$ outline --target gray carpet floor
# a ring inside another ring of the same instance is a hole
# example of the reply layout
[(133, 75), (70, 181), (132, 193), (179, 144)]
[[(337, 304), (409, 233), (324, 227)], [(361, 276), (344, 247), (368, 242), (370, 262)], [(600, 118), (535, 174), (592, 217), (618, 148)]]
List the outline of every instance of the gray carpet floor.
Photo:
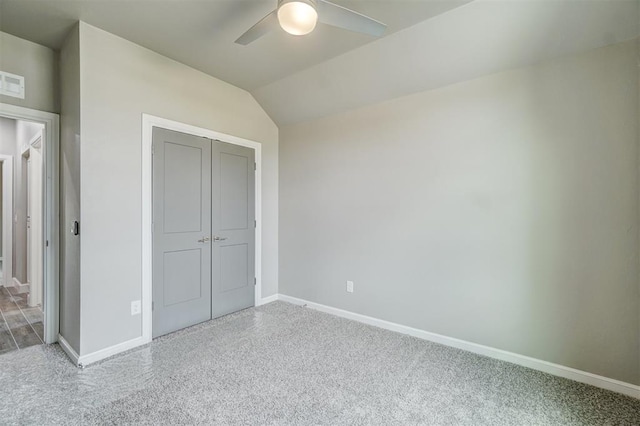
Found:
[(5, 397), (0, 400), (0, 424), (172, 424), (274, 425), (640, 425), (640, 400), (631, 398), (507, 363), (395, 333), (281, 302), (276, 302), (201, 324), (156, 340), (152, 343), (80, 370), (72, 365), (57, 345), (32, 347), (0, 356), (0, 380)]

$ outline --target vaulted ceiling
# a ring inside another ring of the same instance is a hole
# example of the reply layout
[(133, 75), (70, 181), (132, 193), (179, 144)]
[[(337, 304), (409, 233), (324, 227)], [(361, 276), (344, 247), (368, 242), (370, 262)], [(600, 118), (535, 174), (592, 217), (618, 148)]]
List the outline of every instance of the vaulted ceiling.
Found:
[(59, 48), (67, 32), (79, 19), (249, 91), (279, 125), (297, 122), (423, 90), (429, 89), (566, 54), (590, 49), (638, 37), (640, 19), (639, 0), (594, 1), (484, 0), (339, 0), (332, 1), (389, 24), (387, 33), (379, 39), (328, 26), (320, 26), (308, 36), (294, 37), (280, 31), (268, 35), (247, 46), (236, 45), (233, 40), (276, 7), (277, 0), (0, 0), (0, 30), (55, 49)]
[[(375, 40), (375, 38), (332, 27), (321, 25), (310, 35), (303, 37), (293, 37), (281, 31), (270, 34), (247, 46), (238, 45), (233, 42), (261, 18), (276, 8), (278, 0), (5, 0), (0, 0), (0, 30), (55, 49), (59, 48), (72, 25), (79, 19), (249, 91), (265, 85)], [(436, 1), (394, 0), (334, 0), (339, 4), (369, 15), (388, 24), (388, 35), (463, 4), (471, 0)]]

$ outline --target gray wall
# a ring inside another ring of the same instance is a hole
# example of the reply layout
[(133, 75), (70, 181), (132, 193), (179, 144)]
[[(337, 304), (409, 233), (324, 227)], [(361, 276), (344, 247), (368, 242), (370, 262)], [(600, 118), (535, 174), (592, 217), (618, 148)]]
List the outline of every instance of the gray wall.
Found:
[(277, 247), (278, 129), (249, 93), (99, 29), (80, 23), (81, 112), (82, 149), (81, 154), (81, 217), (82, 240), (81, 253), (82, 317), (81, 356), (141, 336), (141, 315), (130, 316), (130, 302), (141, 298), (141, 213), (141, 140), (142, 114), (145, 113), (257, 141), (263, 143), (263, 227), (263, 272), (265, 295), (277, 293)]
[[(16, 120), (3, 117), (0, 117), (0, 154), (5, 155), (15, 156), (16, 148), (16, 127), (17, 123)], [(0, 196), (0, 253), (2, 253), (2, 220), (5, 220), (2, 216), (2, 199)], [(2, 173), (2, 168), (0, 165), (0, 193), (2, 193), (2, 187), (1, 183)], [(6, 268), (5, 264), (3, 262), (3, 268)], [(5, 197), (3, 193), (1, 197)], [(7, 218), (7, 220), (11, 220), (11, 218)]]
[(13, 97), (0, 95), (0, 102), (50, 112), (59, 112), (58, 87), (58, 61), (57, 54), (51, 49), (0, 31), (0, 70), (25, 77), (25, 100)]
[[(3, 215), (3, 210), (4, 209), (0, 208), (0, 256), (1, 258), (3, 256), (3, 252), (2, 248), (3, 246), (2, 242), (3, 234), (3, 222), (4, 218)], [(4, 201), (3, 196), (4, 198), (3, 187), (3, 162), (0, 162), (0, 205), (1, 207)], [(4, 269), (4, 264), (3, 266), (3, 271)]]
[(16, 149), (16, 128), (17, 122), (13, 119), (2, 117), (0, 115), (0, 154), (5, 155), (9, 155), (14, 156)]
[(60, 333), (74, 349), (76, 353), (80, 353), (80, 237), (72, 235), (70, 231), (74, 220), (80, 220), (80, 136), (81, 132), (80, 121), (80, 51), (79, 30), (77, 25), (69, 34), (60, 52), (61, 129), (60, 148)]
[[(13, 165), (15, 162), (13, 158), (15, 158), (17, 146), (16, 141), (17, 126), (18, 122), (10, 118), (0, 117), (0, 154), (12, 156), (11, 164)], [(2, 251), (2, 221), (0, 221), (0, 254)], [(6, 259), (3, 259), (2, 263), (3, 271), (6, 269)], [(2, 185), (0, 185), (0, 194), (2, 194)], [(0, 213), (2, 210), (2, 204), (0, 203)], [(13, 220), (9, 216), (6, 220)], [(12, 240), (12, 245), (16, 244)], [(12, 257), (12, 267), (14, 262)], [(0, 167), (0, 175), (2, 170)], [(16, 251), (14, 247), (12, 251)], [(0, 196), (0, 201), (3, 199)], [(13, 282), (8, 284), (13, 285)], [(1, 219), (5, 220), (5, 218)]]
[[(280, 293), (572, 367), (640, 385), (638, 246), (638, 57), (633, 41), (405, 97), (349, 112), (280, 129)], [(345, 293), (345, 280), (355, 280), (355, 293)]]

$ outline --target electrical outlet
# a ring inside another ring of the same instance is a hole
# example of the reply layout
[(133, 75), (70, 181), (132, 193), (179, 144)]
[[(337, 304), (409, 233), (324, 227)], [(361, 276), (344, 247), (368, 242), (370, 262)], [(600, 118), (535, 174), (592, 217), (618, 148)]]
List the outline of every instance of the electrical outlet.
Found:
[(350, 293), (353, 293), (354, 291), (354, 282), (352, 281), (347, 281), (346, 284), (346, 291)]
[(137, 315), (141, 313), (141, 300), (131, 301), (131, 314), (132, 316)]

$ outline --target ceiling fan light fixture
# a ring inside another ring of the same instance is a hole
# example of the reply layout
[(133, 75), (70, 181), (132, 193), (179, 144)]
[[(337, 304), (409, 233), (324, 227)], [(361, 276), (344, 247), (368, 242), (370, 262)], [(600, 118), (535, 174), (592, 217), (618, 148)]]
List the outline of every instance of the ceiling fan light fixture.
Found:
[(294, 35), (304, 35), (313, 31), (317, 23), (318, 17), (315, 0), (279, 0), (277, 15), (280, 26), (288, 33)]

